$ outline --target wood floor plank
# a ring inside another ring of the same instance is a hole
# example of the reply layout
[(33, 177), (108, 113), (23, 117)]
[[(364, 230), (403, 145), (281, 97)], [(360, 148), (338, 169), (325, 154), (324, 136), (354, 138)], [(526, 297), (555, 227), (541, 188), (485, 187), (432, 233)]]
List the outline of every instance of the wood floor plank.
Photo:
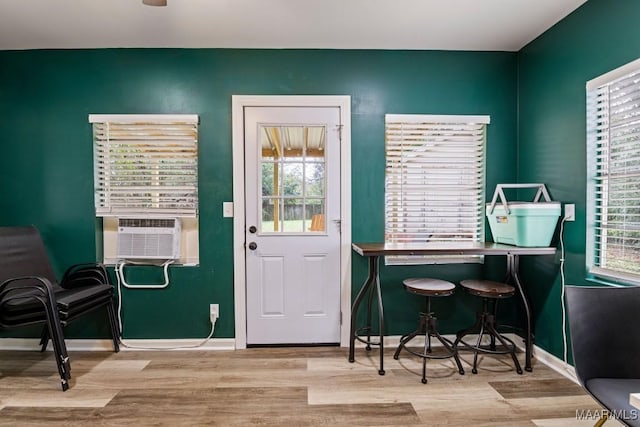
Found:
[[(574, 417), (572, 418), (556, 418), (552, 419), (532, 420), (534, 424), (538, 427), (591, 427), (595, 424), (595, 420), (578, 420)], [(609, 419), (606, 423), (606, 427), (623, 427), (623, 424), (616, 420)]]
[(577, 410), (587, 410), (596, 411), (601, 408), (587, 393), (581, 395), (567, 396), (555, 396), (543, 397), (541, 396), (530, 398), (507, 399), (514, 412), (522, 414), (531, 419), (570, 418), (576, 420)]
[(488, 383), (505, 398), (517, 398), (540, 397), (581, 395), (584, 394), (583, 389), (571, 380), (565, 378), (549, 379), (531, 379), (526, 377), (516, 381), (492, 381)]
[(49, 407), (105, 407), (115, 396), (118, 391), (108, 390), (97, 390), (89, 391), (78, 389), (71, 389), (64, 393), (60, 391), (60, 387), (53, 390), (36, 390), (14, 389), (3, 389), (0, 401), (0, 406), (11, 406), (34, 407), (40, 408)]

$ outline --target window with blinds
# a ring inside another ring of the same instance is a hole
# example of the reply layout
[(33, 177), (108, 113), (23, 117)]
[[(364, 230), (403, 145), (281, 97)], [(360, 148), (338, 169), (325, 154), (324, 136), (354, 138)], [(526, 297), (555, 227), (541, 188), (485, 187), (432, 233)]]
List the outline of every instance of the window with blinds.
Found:
[(198, 115), (89, 115), (89, 121), (93, 124), (95, 203), (96, 215), (101, 217), (143, 215), (175, 217), (196, 217), (198, 210)]
[(588, 184), (587, 199), (588, 219), (587, 242), (587, 262), (590, 273), (594, 275), (625, 282), (640, 283), (640, 59), (587, 82), (587, 108)]
[[(399, 115), (389, 114), (385, 116), (386, 164), (385, 187), (385, 242), (390, 243), (433, 242), (479, 242), (484, 240), (485, 163), (486, 126), (490, 121), (488, 116)], [(448, 262), (479, 262), (480, 257), (448, 257), (387, 257), (386, 262), (392, 264), (441, 263)]]

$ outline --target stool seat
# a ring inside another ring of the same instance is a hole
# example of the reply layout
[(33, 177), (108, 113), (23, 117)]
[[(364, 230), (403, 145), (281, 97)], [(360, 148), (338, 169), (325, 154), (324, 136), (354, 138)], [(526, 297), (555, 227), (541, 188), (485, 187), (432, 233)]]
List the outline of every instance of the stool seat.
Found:
[(487, 280), (475, 280), (464, 280), (460, 282), (460, 285), (467, 290), (470, 294), (486, 298), (507, 298), (513, 296), (515, 292), (515, 288), (512, 286), (504, 283)]
[(404, 288), (409, 292), (423, 296), (448, 296), (453, 294), (455, 289), (455, 284), (444, 280), (428, 278), (410, 278), (403, 281)]

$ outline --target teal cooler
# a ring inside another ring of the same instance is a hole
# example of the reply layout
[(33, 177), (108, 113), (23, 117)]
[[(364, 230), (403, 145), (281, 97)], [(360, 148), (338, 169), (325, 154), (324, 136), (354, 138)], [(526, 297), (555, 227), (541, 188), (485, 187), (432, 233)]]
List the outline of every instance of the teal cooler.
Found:
[(561, 210), (560, 202), (509, 202), (509, 214), (503, 206), (496, 206), (490, 214), (491, 205), (487, 203), (486, 212), (494, 242), (526, 247), (545, 247), (550, 245)]
[[(550, 245), (556, 225), (561, 213), (561, 204), (550, 200), (548, 193), (544, 184), (498, 184), (491, 203), (486, 203), (486, 214), (490, 227), (494, 242), (526, 247), (546, 247)], [(538, 188), (538, 192), (533, 202), (507, 202), (503, 188)], [(542, 197), (546, 201), (539, 201)], [(498, 199), (502, 202), (497, 204)]]

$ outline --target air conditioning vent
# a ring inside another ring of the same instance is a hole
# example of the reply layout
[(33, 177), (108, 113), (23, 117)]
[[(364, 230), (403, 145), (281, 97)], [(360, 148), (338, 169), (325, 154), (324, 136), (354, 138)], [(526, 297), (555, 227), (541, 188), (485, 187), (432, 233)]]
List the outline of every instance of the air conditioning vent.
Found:
[(163, 218), (119, 218), (118, 223), (118, 246), (117, 257), (124, 260), (131, 259), (153, 259), (174, 260), (180, 258), (180, 221), (176, 218), (169, 219)]

